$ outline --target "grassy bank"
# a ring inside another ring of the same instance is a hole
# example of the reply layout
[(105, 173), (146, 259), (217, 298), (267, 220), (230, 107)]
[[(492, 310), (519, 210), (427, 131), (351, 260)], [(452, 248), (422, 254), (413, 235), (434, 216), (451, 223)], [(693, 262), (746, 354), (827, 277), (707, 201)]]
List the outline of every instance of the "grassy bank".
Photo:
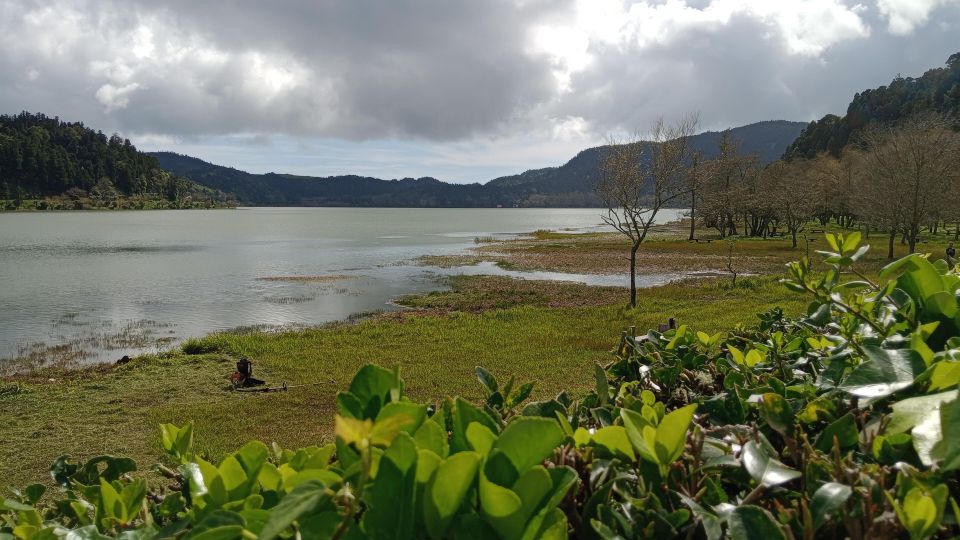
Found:
[[(641, 291), (639, 307), (628, 311), (624, 289), (590, 287), (569, 283), (525, 281), (498, 277), (453, 277), (450, 290), (402, 299), (409, 310), (326, 328), (280, 333), (225, 333), (194, 340), (187, 349), (195, 354), (179, 352), (138, 358), (125, 365), (75, 371), (44, 370), (15, 378), (0, 379), (0, 405), (6, 416), (0, 430), (0, 484), (22, 485), (47, 478), (46, 468), (61, 452), (84, 458), (103, 453), (127, 455), (145, 467), (160, 458), (157, 423), (196, 421), (198, 447), (215, 459), (253, 437), (293, 448), (331, 439), (335, 392), (345, 388), (358, 367), (368, 362), (401, 367), (411, 396), (422, 401), (457, 394), (479, 398), (479, 388), (473, 376), (473, 366), (483, 365), (500, 377), (536, 381), (535, 397), (551, 396), (562, 388), (584, 390), (592, 386), (592, 365), (607, 360), (621, 330), (634, 324), (643, 331), (671, 317), (709, 332), (755, 321), (755, 314), (779, 305), (793, 315), (805, 309), (806, 301), (776, 283), (784, 262), (803, 256), (805, 248), (791, 249), (788, 239), (747, 240), (733, 244), (733, 267), (762, 276), (738, 279), (734, 288), (729, 278), (687, 280)], [(485, 259), (516, 268), (586, 272), (625, 271), (624, 244), (618, 236), (607, 234), (581, 235), (541, 233), (515, 241), (479, 245), (473, 254), (451, 260), (429, 262), (457, 264)], [(728, 242), (690, 243), (662, 230), (641, 249), (641, 273), (725, 270), (730, 255)], [(227, 378), (238, 356), (248, 356), (255, 364), (255, 375), (274, 384), (307, 384), (282, 393), (255, 394), (230, 392)], [(873, 250), (861, 267), (872, 274), (887, 262), (882, 249)], [(940, 254), (948, 238), (940, 236), (920, 246), (925, 251)], [(873, 243), (882, 248), (883, 240), (877, 236)]]
[[(277, 334), (217, 334), (194, 343), (193, 349), (209, 352), (138, 358), (125, 365), (74, 372), (43, 371), (0, 383), (0, 405), (6, 413), (0, 444), (0, 484), (20, 485), (45, 478), (48, 464), (62, 452), (82, 458), (108, 452), (133, 457), (144, 467), (159, 458), (157, 423), (196, 421), (200, 448), (216, 457), (253, 437), (287, 446), (302, 446), (330, 439), (334, 392), (345, 387), (359, 366), (374, 361), (385, 366), (400, 366), (413, 397), (426, 400), (453, 394), (480, 396), (472, 368), (482, 364), (500, 376), (537, 381), (536, 396), (550, 396), (561, 388), (588, 389), (594, 362), (607, 360), (621, 329), (632, 324), (645, 329), (672, 317), (706, 330), (715, 330), (754, 320), (754, 314), (779, 304), (794, 312), (802, 309), (800, 301), (770, 278), (742, 279), (735, 289), (725, 281), (691, 281), (645, 290), (636, 310), (625, 310), (612, 290), (591, 291), (580, 285), (504, 280), (499, 278), (465, 277), (453, 279), (453, 291), (405, 299), (414, 311), (377, 317), (350, 325)], [(244, 394), (229, 391), (226, 377), (232, 370), (234, 357), (250, 356), (258, 376), (274, 383), (323, 382), (282, 393)], [(505, 309), (489, 309), (493, 298)]]
[[(817, 261), (815, 250), (828, 250), (822, 230), (813, 228), (799, 239), (798, 246), (794, 249), (789, 237), (720, 239), (713, 231), (698, 231), (699, 242), (686, 241), (688, 230), (682, 223), (656, 226), (637, 254), (638, 273), (643, 274), (705, 272), (727, 274), (728, 262), (738, 273), (781, 274), (785, 263), (810, 254), (812, 260)], [(443, 266), (469, 265), (482, 261), (492, 261), (503, 267), (520, 270), (541, 270), (576, 273), (627, 273), (629, 246), (622, 234), (611, 232), (577, 234), (546, 231), (539, 232), (503, 242), (481, 242), (468, 254), (449, 256), (429, 256), (422, 258), (422, 263)], [(875, 234), (863, 240), (874, 247), (860, 263), (862, 270), (877, 271), (890, 261), (886, 258), (887, 236)], [(918, 251), (941, 257), (953, 234), (925, 235), (917, 246)], [(908, 247), (897, 239), (895, 246), (895, 259), (908, 254)], [(829, 226), (828, 231), (841, 231)]]

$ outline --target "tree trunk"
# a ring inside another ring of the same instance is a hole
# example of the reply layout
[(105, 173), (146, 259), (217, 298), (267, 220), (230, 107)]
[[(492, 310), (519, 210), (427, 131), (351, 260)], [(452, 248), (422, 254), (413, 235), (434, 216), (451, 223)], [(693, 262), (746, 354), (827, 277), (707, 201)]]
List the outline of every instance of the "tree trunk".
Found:
[(690, 227), (689, 240), (691, 241), (695, 239), (695, 219), (696, 221), (695, 209), (696, 193), (694, 192), (691, 200), (691, 204), (690, 221), (691, 219)]
[(792, 243), (792, 249), (796, 249), (798, 244), (797, 235), (797, 229), (793, 228), (791, 229)]
[(890, 232), (889, 236), (888, 249), (888, 259), (892, 260), (894, 257), (894, 247), (896, 236), (896, 231), (895, 229)]
[(634, 242), (631, 248), (630, 259), (630, 307), (635, 309), (637, 302), (636, 273), (636, 255), (640, 246), (640, 242)]

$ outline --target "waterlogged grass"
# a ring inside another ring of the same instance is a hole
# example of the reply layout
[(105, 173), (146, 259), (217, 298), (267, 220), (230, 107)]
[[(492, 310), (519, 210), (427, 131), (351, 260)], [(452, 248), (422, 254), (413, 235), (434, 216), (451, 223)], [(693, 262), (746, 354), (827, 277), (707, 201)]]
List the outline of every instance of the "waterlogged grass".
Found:
[[(809, 255), (812, 260), (819, 261), (815, 251), (830, 249), (821, 233), (814, 233), (815, 226), (798, 239), (798, 246), (793, 249), (790, 237), (719, 239), (714, 231), (697, 231), (701, 242), (688, 242), (684, 227), (666, 225), (656, 227), (637, 253), (638, 274), (711, 272), (725, 273), (730, 259), (736, 272), (764, 274), (780, 273), (787, 262)], [(466, 254), (422, 257), (421, 263), (445, 267), (474, 264), (483, 261), (493, 261), (502, 267), (514, 270), (540, 270), (577, 273), (613, 273), (626, 274), (629, 270), (629, 244), (622, 234), (610, 232), (582, 234), (542, 231), (524, 237), (499, 243), (479, 245)], [(886, 256), (887, 236), (875, 233), (863, 241), (874, 247), (858, 265), (863, 271), (876, 272), (890, 261)], [(924, 235), (917, 247), (918, 252), (932, 254), (937, 258), (942, 257), (947, 244), (953, 237), (952, 232)], [(905, 256), (909, 249), (897, 239), (895, 246), (895, 258)], [(814, 267), (826, 269), (818, 261)]]
[[(564, 388), (582, 392), (593, 386), (592, 364), (607, 360), (621, 330), (634, 324), (641, 332), (673, 317), (710, 333), (754, 321), (755, 314), (779, 306), (794, 315), (805, 308), (806, 299), (788, 292), (775, 281), (785, 262), (805, 255), (805, 244), (792, 250), (788, 239), (740, 239), (734, 246), (734, 267), (740, 272), (759, 272), (768, 276), (740, 278), (733, 288), (729, 278), (690, 280), (641, 291), (637, 309), (626, 310), (624, 289), (588, 287), (580, 284), (515, 280), (501, 277), (459, 277), (451, 280), (451, 291), (401, 299), (410, 311), (377, 315), (351, 324), (276, 334), (252, 332), (218, 334), (188, 341), (181, 353), (137, 358), (125, 365), (75, 371), (45, 369), (15, 378), (0, 379), (0, 408), (5, 412), (0, 429), (0, 485), (22, 485), (47, 478), (46, 469), (55, 457), (67, 452), (81, 459), (104, 453), (131, 456), (144, 468), (160, 458), (157, 423), (196, 421), (198, 447), (215, 460), (253, 437), (294, 448), (331, 439), (335, 392), (346, 387), (359, 366), (369, 362), (400, 367), (414, 400), (430, 400), (456, 394), (479, 399), (481, 393), (472, 373), (475, 365), (484, 365), (503, 380), (514, 374), (518, 379), (536, 381), (535, 397), (549, 396)], [(588, 272), (626, 272), (625, 245), (618, 235), (538, 232), (532, 238), (479, 246), (467, 259), (493, 260), (512, 268)], [(641, 248), (640, 273), (726, 269), (728, 243), (724, 241), (697, 244), (677, 239), (675, 230), (657, 234)], [(227, 378), (238, 356), (248, 356), (255, 364), (255, 375), (274, 384), (300, 385), (279, 393), (238, 393), (230, 391)], [(875, 248), (861, 264), (862, 270), (872, 275), (885, 264), (885, 237), (873, 236)], [(949, 237), (941, 234), (918, 247), (939, 257)], [(825, 240), (818, 238), (809, 249), (826, 249)], [(906, 250), (897, 242), (898, 256)]]
[[(467, 277), (453, 280), (453, 291), (405, 300), (422, 311), (377, 316), (353, 324), (275, 334), (260, 333), (218, 334), (191, 341), (187, 349), (197, 353), (140, 357), (127, 364), (74, 372), (49, 370), (0, 381), (0, 406), (5, 414), (0, 430), (0, 485), (22, 485), (47, 478), (49, 463), (63, 452), (82, 459), (104, 453), (131, 456), (144, 468), (160, 459), (157, 423), (196, 421), (198, 447), (215, 459), (250, 439), (272, 440), (288, 448), (314, 444), (331, 439), (335, 392), (346, 387), (356, 370), (367, 362), (400, 367), (413, 399), (431, 400), (454, 394), (477, 398), (482, 394), (472, 372), (475, 365), (483, 365), (504, 380), (515, 374), (518, 379), (536, 381), (535, 397), (550, 396), (564, 388), (582, 392), (592, 387), (593, 363), (606, 361), (622, 329), (633, 324), (643, 331), (672, 317), (709, 332), (756, 320), (754, 315), (778, 305), (795, 314), (803, 309), (804, 299), (785, 290), (771, 277), (740, 279), (734, 289), (727, 280), (689, 281), (641, 291), (640, 304), (634, 311), (623, 308), (623, 297), (600, 289), (599, 299), (585, 300), (590, 290), (582, 285)], [(239, 393), (228, 390), (228, 377), (238, 356), (248, 356), (254, 363), (255, 375), (274, 384), (311, 384), (276, 393)], [(488, 309), (500, 304), (506, 309)]]
[(448, 278), (453, 290), (404, 297), (397, 300), (398, 304), (422, 310), (459, 311), (469, 311), (474, 312), (492, 309), (504, 309), (523, 305), (541, 307), (579, 307), (613, 305), (623, 302), (626, 298), (626, 289), (619, 287), (600, 287), (571, 282), (549, 281), (530, 281), (501, 276), (465, 276), (461, 275)]

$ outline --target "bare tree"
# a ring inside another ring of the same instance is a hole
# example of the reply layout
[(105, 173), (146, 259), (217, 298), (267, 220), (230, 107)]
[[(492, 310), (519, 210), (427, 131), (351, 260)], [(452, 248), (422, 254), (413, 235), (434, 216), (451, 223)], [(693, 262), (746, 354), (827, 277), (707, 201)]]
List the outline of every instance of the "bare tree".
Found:
[(700, 188), (702, 192), (701, 216), (706, 225), (716, 227), (722, 239), (729, 235), (737, 235), (737, 218), (746, 208), (747, 199), (751, 190), (750, 185), (758, 169), (756, 156), (745, 156), (740, 154), (737, 141), (725, 130), (718, 140), (717, 156), (703, 166), (703, 176)]
[[(856, 187), (853, 199), (853, 206), (858, 215), (862, 216), (868, 226), (876, 230), (885, 232), (888, 236), (888, 258), (893, 260), (894, 256), (895, 239), (901, 228), (903, 214), (904, 200), (896, 194), (898, 188), (895, 179), (887, 175), (875, 176), (869, 173), (866, 167), (861, 167), (854, 181)], [(867, 154), (854, 150), (850, 150), (860, 154), (859, 159), (865, 163), (869, 158)]]
[(790, 162), (778, 161), (769, 165), (761, 174), (762, 189), (770, 203), (777, 220), (786, 228), (791, 237), (793, 249), (798, 245), (798, 235), (812, 217), (817, 202), (816, 195), (821, 172), (807, 160), (798, 159)]
[(694, 133), (698, 121), (696, 115), (691, 115), (669, 125), (661, 119), (654, 124), (649, 140), (645, 141), (638, 137), (616, 144), (610, 144), (601, 157), (601, 173), (597, 191), (607, 209), (603, 219), (606, 223), (629, 238), (631, 243), (630, 256), (630, 306), (636, 307), (636, 261), (637, 251), (647, 235), (661, 209), (677, 201), (690, 190), (686, 179), (689, 172), (689, 139)]
[(688, 240), (693, 241), (696, 237), (697, 205), (699, 201), (703, 196), (701, 186), (708, 170), (705, 157), (701, 151), (697, 150), (691, 154), (690, 167), (687, 177), (687, 183), (689, 195), (690, 207), (690, 227)]
[(893, 241), (899, 228), (906, 238), (911, 253), (915, 252), (921, 228), (940, 216), (945, 205), (952, 203), (945, 197), (960, 180), (960, 135), (953, 131), (950, 119), (940, 114), (926, 114), (909, 118), (893, 126), (878, 126), (866, 131), (863, 140), (867, 148), (866, 171), (869, 178), (865, 184), (874, 184), (868, 192), (869, 202), (865, 207), (874, 221), (883, 221), (891, 234), (888, 255), (892, 259)]

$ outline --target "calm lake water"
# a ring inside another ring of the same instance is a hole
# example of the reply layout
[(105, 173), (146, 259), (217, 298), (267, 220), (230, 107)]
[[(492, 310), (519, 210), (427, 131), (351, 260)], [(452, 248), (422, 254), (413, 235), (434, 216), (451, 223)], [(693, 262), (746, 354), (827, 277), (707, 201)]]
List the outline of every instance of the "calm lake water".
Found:
[[(416, 265), (413, 260), (424, 254), (454, 254), (469, 250), (477, 236), (506, 236), (542, 229), (592, 230), (600, 227), (599, 209), (368, 209), (346, 208), (247, 208), (235, 210), (88, 212), (0, 214), (0, 359), (30, 356), (35, 359), (68, 358), (81, 362), (112, 361), (123, 355), (164, 349), (187, 337), (241, 327), (270, 328), (320, 324), (363, 312), (392, 308), (390, 300), (400, 295), (442, 288), (437, 276), (452, 273), (507, 273), (492, 265), (446, 270)], [(577, 279), (599, 284), (626, 284), (622, 276), (596, 277), (541, 273), (517, 276), (541, 279)], [(308, 280), (274, 279), (290, 277), (313, 277)], [(677, 215), (669, 211), (664, 221)]]

